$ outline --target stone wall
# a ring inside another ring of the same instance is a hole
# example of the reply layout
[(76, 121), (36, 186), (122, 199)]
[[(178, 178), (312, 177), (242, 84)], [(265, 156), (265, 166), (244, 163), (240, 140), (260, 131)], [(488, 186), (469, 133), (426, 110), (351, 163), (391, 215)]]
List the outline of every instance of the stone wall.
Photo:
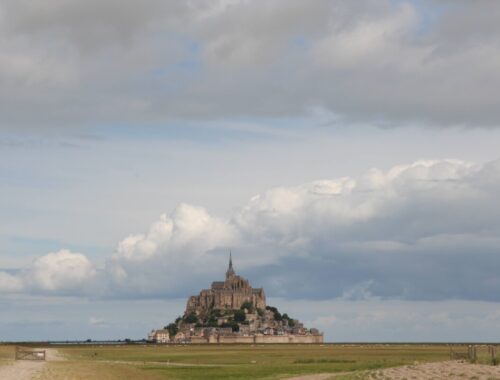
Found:
[(323, 334), (313, 335), (268, 335), (258, 334), (253, 336), (233, 335), (219, 336), (213, 335), (206, 337), (191, 337), (191, 343), (196, 344), (205, 344), (209, 343), (222, 344), (288, 344), (292, 343), (303, 344), (318, 344), (323, 343)]

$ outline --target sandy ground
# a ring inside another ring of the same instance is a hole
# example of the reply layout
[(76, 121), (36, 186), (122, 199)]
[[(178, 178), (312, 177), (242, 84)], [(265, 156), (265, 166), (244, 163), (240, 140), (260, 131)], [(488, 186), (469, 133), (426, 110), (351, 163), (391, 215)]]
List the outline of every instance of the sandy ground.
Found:
[(475, 364), (457, 361), (445, 361), (447, 362), (428, 363), (397, 367), (382, 370), (332, 374), (321, 374), (300, 376), (287, 379), (288, 380), (332, 380), (346, 378), (352, 379), (389, 380), (425, 380), (434, 379), (438, 380), (443, 379), (494, 380), (500, 380), (500, 366), (494, 366)]
[(463, 379), (486, 380), (500, 380), (500, 366), (495, 366), (476, 364), (470, 364), (465, 362), (453, 361), (436, 363), (428, 363), (409, 366), (405, 366), (375, 371), (369, 373), (368, 379), (392, 379), (396, 380), (409, 379), (419, 380), (434, 379)]
[[(31, 380), (36, 378), (41, 372), (45, 365), (46, 361), (36, 361), (24, 360), (14, 361), (14, 359), (11, 363), (1, 366), (0, 367), (0, 380)], [(46, 360), (50, 361), (65, 360), (58, 353), (56, 349), (46, 349)]]

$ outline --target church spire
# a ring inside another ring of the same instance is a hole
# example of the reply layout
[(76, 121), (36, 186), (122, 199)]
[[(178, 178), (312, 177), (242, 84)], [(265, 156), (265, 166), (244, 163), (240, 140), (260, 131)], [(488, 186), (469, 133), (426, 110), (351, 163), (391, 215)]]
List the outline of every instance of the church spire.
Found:
[(232, 254), (230, 250), (229, 266), (226, 272), (226, 278), (228, 278), (235, 275), (235, 272), (233, 268), (232, 259)]

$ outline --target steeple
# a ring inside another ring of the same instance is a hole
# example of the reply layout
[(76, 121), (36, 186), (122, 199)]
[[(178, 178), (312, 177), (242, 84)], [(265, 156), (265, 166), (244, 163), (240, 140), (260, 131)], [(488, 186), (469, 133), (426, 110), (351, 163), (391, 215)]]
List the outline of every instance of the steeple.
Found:
[(235, 272), (233, 268), (232, 259), (232, 254), (230, 250), (229, 266), (226, 272), (226, 278), (228, 278), (235, 275)]

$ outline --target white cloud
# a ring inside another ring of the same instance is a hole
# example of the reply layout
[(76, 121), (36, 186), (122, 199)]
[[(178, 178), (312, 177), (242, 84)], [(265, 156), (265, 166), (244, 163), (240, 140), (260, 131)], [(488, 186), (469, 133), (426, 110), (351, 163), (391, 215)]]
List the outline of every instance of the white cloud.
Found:
[(171, 258), (177, 255), (185, 256), (186, 250), (194, 255), (198, 255), (217, 247), (235, 244), (238, 239), (237, 230), (231, 225), (219, 218), (212, 216), (203, 208), (181, 203), (170, 217), (165, 214), (160, 215), (160, 220), (152, 224), (147, 234), (132, 235), (126, 238), (118, 244), (117, 252), (113, 256), (113, 260), (143, 261), (159, 255), (165, 255)]
[(89, 318), (89, 324), (93, 326), (100, 326), (104, 327), (107, 326), (106, 320), (104, 318), (94, 317), (93, 316)]
[[(239, 244), (239, 235), (237, 229), (229, 223), (208, 213), (206, 209), (186, 204), (180, 204), (170, 216), (163, 214), (157, 222), (153, 223), (147, 233), (129, 236), (118, 244), (117, 250), (107, 262), (106, 269), (114, 282), (113, 287), (117, 284), (132, 291), (155, 292), (169, 287), (175, 289), (178, 284), (185, 285), (184, 281), (179, 281), (183, 276), (182, 268), (191, 268), (192, 273), (207, 271), (211, 258), (209, 254), (214, 248), (229, 247)], [(150, 274), (155, 274), (151, 279)]]
[(59, 292), (64, 293), (81, 292), (85, 287), (89, 285), (96, 275), (96, 270), (94, 266), (88, 258), (82, 254), (78, 253), (73, 253), (67, 250), (63, 250), (56, 252), (47, 254), (35, 260), (24, 276), (24, 282), (28, 284), (34, 292)]

